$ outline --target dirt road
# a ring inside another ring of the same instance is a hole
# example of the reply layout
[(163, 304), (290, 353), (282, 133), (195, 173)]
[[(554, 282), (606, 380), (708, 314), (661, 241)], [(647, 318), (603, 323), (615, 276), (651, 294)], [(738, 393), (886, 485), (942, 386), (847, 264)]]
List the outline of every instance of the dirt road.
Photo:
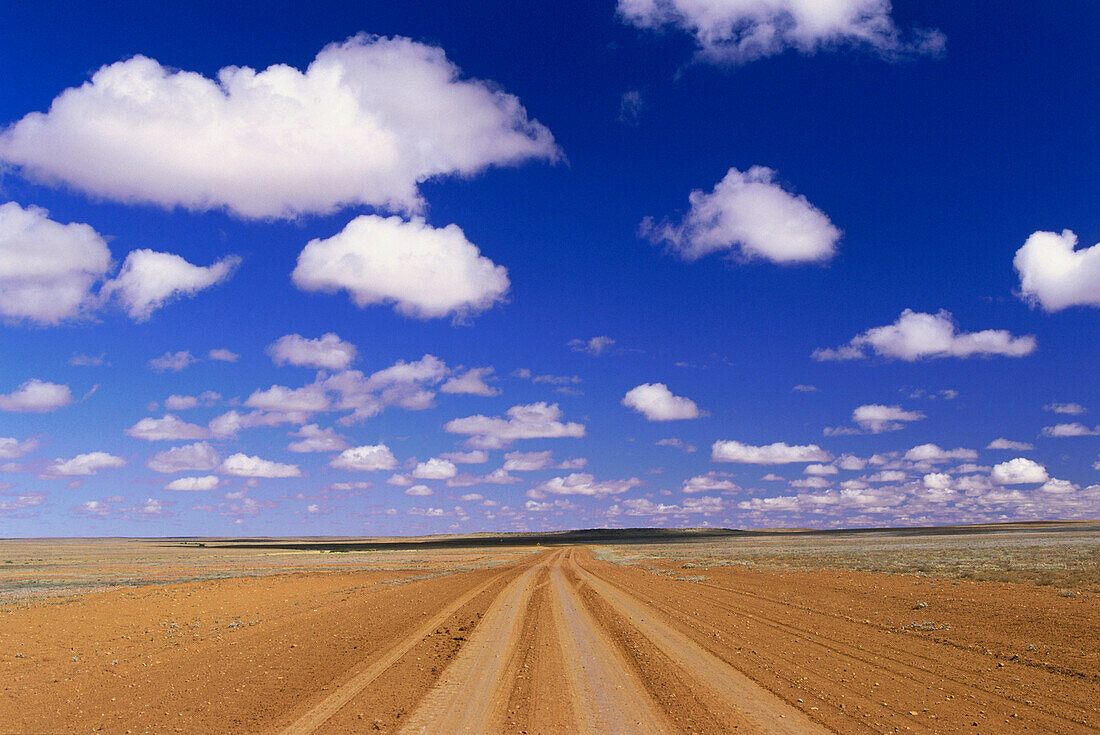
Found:
[[(225, 580), (89, 595), (60, 604), (5, 610), (0, 615), (0, 677), (12, 674), (0, 700), (0, 732), (254, 732), (301, 735), (365, 732), (424, 733), (701, 733), (1026, 732), (1073, 733), (1100, 732), (1097, 670), (1073, 662), (1094, 660), (1096, 640), (1079, 642), (1075, 658), (1041, 666), (922, 631), (903, 630), (842, 612), (845, 603), (869, 604), (904, 583), (881, 575), (885, 588), (836, 596), (843, 580), (787, 577), (722, 569), (695, 576), (600, 562), (584, 547), (540, 551), (481, 569), (405, 580), (402, 584), (363, 574), (291, 575), (260, 580)], [(182, 634), (150, 635), (150, 615), (193, 613)], [(241, 618), (246, 604), (261, 619), (227, 627), (224, 620)], [(22, 640), (9, 635), (19, 624), (25, 628)], [(13, 645), (24, 655), (11, 661)]]

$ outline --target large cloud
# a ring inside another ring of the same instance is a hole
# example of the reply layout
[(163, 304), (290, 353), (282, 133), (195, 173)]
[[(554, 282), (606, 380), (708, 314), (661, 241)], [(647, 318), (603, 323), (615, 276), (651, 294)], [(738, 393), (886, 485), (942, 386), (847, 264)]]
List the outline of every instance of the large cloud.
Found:
[(397, 461), (389, 447), (383, 444), (377, 445), (367, 445), (346, 449), (329, 464), (335, 468), (356, 471), (368, 471), (391, 470), (396, 469)]
[(0, 135), (0, 160), (21, 167), (25, 175), (46, 182), (61, 182), (94, 195), (125, 202), (144, 202), (201, 210), (224, 207), (245, 218), (267, 218), (329, 212), (346, 205), (367, 205), (408, 212), (422, 207), (418, 184), (443, 175), (471, 176), (491, 165), (515, 164), (531, 158), (556, 159), (560, 154), (548, 129), (529, 119), (518, 99), (481, 81), (460, 79), (460, 71), (439, 48), (404, 39), (360, 36), (324, 48), (304, 72), (283, 64), (260, 71), (245, 67), (224, 67), (214, 80), (193, 72), (171, 70), (141, 55), (100, 68), (85, 85), (64, 91), (53, 102), (48, 113), (31, 113)]
[(627, 392), (622, 401), (622, 405), (629, 407), (642, 414), (650, 421), (662, 421), (698, 418), (701, 414), (696, 404), (686, 397), (675, 396), (664, 383), (640, 384)]
[(833, 455), (816, 445), (790, 445), (780, 442), (762, 446), (754, 446), (731, 440), (718, 440), (712, 446), (712, 461), (770, 465), (809, 462), (830, 462)]
[(776, 172), (766, 167), (754, 166), (744, 173), (732, 167), (710, 194), (697, 189), (689, 195), (690, 209), (681, 222), (676, 224), (667, 221), (657, 224), (651, 218), (644, 219), (639, 231), (655, 242), (667, 242), (671, 250), (687, 260), (693, 261), (712, 253), (723, 252), (747, 260), (762, 258), (781, 264), (825, 261), (833, 257), (841, 234), (825, 214), (815, 207), (804, 196), (791, 194), (775, 181)]
[(460, 317), (484, 311), (503, 298), (510, 285), (506, 269), (483, 256), (456, 224), (435, 229), (419, 217), (407, 222), (398, 217), (383, 218), (376, 215), (363, 215), (354, 219), (339, 233), (331, 238), (311, 240), (300, 254), (291, 279), (302, 290), (330, 293), (346, 289), (356, 306), (363, 307), (373, 304), (393, 303), (397, 311), (405, 315), (425, 319), (454, 315)]
[(986, 330), (971, 333), (959, 332), (951, 313), (942, 310), (936, 314), (922, 313), (905, 309), (894, 324), (869, 329), (838, 348), (824, 348), (813, 351), (812, 358), (821, 361), (838, 361), (868, 358), (870, 352), (883, 357), (911, 361), (949, 357), (966, 358), (973, 356), (994, 356), (1023, 357), (1035, 351), (1037, 344), (1033, 336), (1014, 336), (1005, 330)]
[(219, 465), (220, 459), (216, 450), (204, 441), (192, 444), (173, 448), (156, 454), (146, 462), (146, 466), (154, 471), (167, 474), (185, 471), (203, 471), (215, 469)]
[(1041, 483), (1046, 482), (1049, 478), (1046, 468), (1042, 465), (1032, 460), (1025, 458), (1016, 458), (1009, 461), (995, 465), (989, 478), (998, 485), (1007, 485)]
[(0, 411), (30, 413), (42, 413), (51, 412), (68, 405), (72, 402), (72, 396), (70, 388), (66, 385), (62, 385), (36, 379), (31, 379), (20, 385), (18, 389), (8, 394), (0, 394)]
[(14, 201), (0, 205), (0, 315), (16, 321), (26, 320), (42, 324), (54, 324), (84, 315), (95, 308), (96, 302), (91, 290), (104, 276), (110, 267), (111, 255), (104, 239), (90, 225), (78, 223), (62, 224), (49, 219), (47, 210), (31, 206), (24, 209)]
[(914, 29), (909, 38), (903, 37), (890, 16), (890, 0), (694, 0), (618, 0), (618, 13), (627, 22), (641, 28), (654, 29), (672, 25), (693, 35), (701, 58), (714, 63), (739, 64), (780, 53), (790, 47), (808, 55), (822, 49), (850, 46), (866, 48), (888, 58), (917, 53), (940, 53), (944, 46), (944, 36), (936, 30)]
[(117, 277), (107, 282), (102, 290), (104, 297), (113, 297), (119, 300), (130, 317), (136, 321), (147, 321), (153, 312), (175, 298), (194, 295), (200, 291), (223, 282), (229, 278), (240, 262), (240, 257), (230, 256), (205, 267), (193, 265), (178, 255), (141, 249), (128, 254)]
[(1049, 312), (1058, 311), (1076, 305), (1100, 306), (1100, 244), (1075, 251), (1079, 239), (1071, 230), (1064, 230), (1061, 234), (1039, 231), (1033, 233), (1015, 255), (1013, 264), (1020, 277), (1020, 291), (1022, 296)]
[(277, 478), (300, 477), (301, 473), (298, 465), (286, 464), (263, 459), (256, 456), (249, 456), (242, 453), (237, 453), (226, 458), (219, 467), (218, 471), (224, 474), (243, 477), (266, 478)]
[(344, 370), (356, 358), (357, 349), (353, 344), (343, 341), (336, 333), (327, 333), (316, 339), (308, 339), (296, 334), (285, 335), (268, 346), (267, 351), (276, 365), (291, 364), (291, 365), (338, 370)]
[(447, 423), (443, 428), (449, 433), (471, 436), (467, 443), (473, 448), (486, 449), (498, 449), (516, 440), (523, 439), (570, 437), (580, 438), (585, 436), (585, 425), (573, 422), (565, 423), (560, 422), (562, 414), (558, 404), (538, 403), (514, 406), (506, 412), (507, 418), (478, 415), (456, 419)]

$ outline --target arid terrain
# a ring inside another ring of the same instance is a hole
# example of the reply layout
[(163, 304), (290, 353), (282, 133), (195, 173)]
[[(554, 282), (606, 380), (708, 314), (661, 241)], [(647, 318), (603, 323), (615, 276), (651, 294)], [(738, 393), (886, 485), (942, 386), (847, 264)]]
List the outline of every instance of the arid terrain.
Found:
[(828, 533), (605, 533), (432, 539), (427, 542), (331, 539), (0, 540), (0, 733), (222, 733), (788, 733), (1100, 733), (1100, 523)]

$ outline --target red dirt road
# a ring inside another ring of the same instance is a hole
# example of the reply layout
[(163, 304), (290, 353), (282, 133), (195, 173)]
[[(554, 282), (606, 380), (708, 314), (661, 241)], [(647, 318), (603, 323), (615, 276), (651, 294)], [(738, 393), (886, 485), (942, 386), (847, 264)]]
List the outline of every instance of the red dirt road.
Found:
[[(679, 579), (656, 570), (598, 562), (584, 546), (537, 552), (499, 566), (390, 584), (384, 572), (329, 572), (187, 583), (98, 593), (0, 610), (0, 732), (256, 732), (295, 735), (358, 732), (431, 733), (956, 733), (1100, 733), (1100, 610), (1096, 599), (1050, 600), (1050, 589), (994, 583), (969, 583), (928, 594), (928, 609), (908, 614), (898, 602), (912, 596), (913, 578), (848, 572), (784, 573), (722, 568)], [(921, 631), (900, 623), (908, 617), (951, 620), (950, 626)], [(1028, 630), (1032, 646), (1011, 639)], [(999, 630), (989, 621), (1014, 620)]]

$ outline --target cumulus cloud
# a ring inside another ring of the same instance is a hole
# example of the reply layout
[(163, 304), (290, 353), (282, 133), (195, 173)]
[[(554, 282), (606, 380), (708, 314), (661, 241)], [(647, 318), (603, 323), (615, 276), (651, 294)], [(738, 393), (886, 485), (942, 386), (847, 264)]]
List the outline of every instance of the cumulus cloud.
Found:
[(22, 441), (11, 437), (0, 437), (0, 460), (7, 460), (16, 459), (35, 450), (38, 446), (38, 442), (34, 439), (30, 439)]
[(741, 489), (738, 485), (728, 479), (729, 474), (716, 472), (709, 472), (702, 475), (698, 475), (685, 480), (682, 486), (682, 493), (691, 494), (703, 492), (724, 491), (732, 492)]
[(392, 470), (397, 467), (397, 461), (391, 450), (384, 444), (377, 445), (367, 445), (346, 449), (329, 464), (334, 468), (355, 471), (367, 471)]
[(32, 492), (17, 495), (10, 499), (0, 499), (0, 513), (6, 514), (19, 513), (44, 504), (46, 499), (46, 493), (40, 492)]
[(788, 445), (782, 442), (761, 446), (754, 446), (731, 440), (718, 440), (712, 446), (712, 461), (770, 465), (807, 462), (830, 462), (833, 455), (816, 445)]
[(1042, 492), (1057, 495), (1068, 495), (1077, 492), (1081, 487), (1069, 481), (1054, 478), (1050, 478), (1038, 489)]
[(168, 483), (163, 490), (176, 491), (209, 491), (217, 488), (220, 483), (220, 478), (214, 475), (197, 477), (187, 477), (179, 478)]
[(449, 461), (438, 458), (431, 458), (425, 462), (419, 462), (412, 471), (412, 477), (419, 479), (430, 479), (434, 480), (449, 479), (453, 477), (457, 474), (457, 469), (455, 464)]
[(629, 407), (642, 414), (650, 421), (663, 421), (698, 418), (701, 414), (696, 404), (688, 398), (675, 396), (664, 383), (640, 384), (627, 392), (622, 401), (622, 405)]
[(91, 453), (81, 454), (67, 460), (58, 458), (43, 472), (43, 476), (54, 477), (86, 476), (95, 474), (102, 469), (125, 467), (126, 461), (122, 458), (99, 450)]
[(1047, 312), (1059, 311), (1072, 306), (1100, 306), (1100, 244), (1075, 251), (1079, 239), (1071, 230), (1064, 230), (1061, 234), (1039, 231), (1033, 233), (1015, 255), (1013, 263), (1020, 279), (1020, 294), (1030, 303), (1039, 305)]
[(1025, 458), (1016, 458), (1009, 461), (995, 465), (990, 475), (990, 479), (997, 485), (1008, 485), (1042, 483), (1048, 481), (1048, 473), (1044, 466), (1032, 460)]
[(482, 450), (473, 450), (462, 452), (462, 451), (446, 453), (439, 455), (441, 459), (447, 460), (457, 464), (479, 464), (487, 462), (489, 458), (488, 453)]
[(706, 496), (692, 498), (684, 498), (680, 504), (672, 504), (656, 503), (644, 498), (632, 498), (621, 501), (626, 516), (653, 516), (699, 514), (709, 515), (715, 513), (722, 512), (725, 508), (721, 498)]
[(423, 319), (453, 316), (461, 318), (484, 311), (503, 299), (510, 286), (506, 268), (495, 264), (470, 243), (457, 224), (435, 229), (419, 217), (407, 222), (398, 217), (383, 218), (376, 215), (361, 215), (353, 220), (339, 233), (330, 238), (310, 240), (301, 253), (291, 279), (301, 290), (331, 293), (346, 289), (356, 306), (390, 303), (403, 315)]
[(306, 414), (327, 410), (330, 405), (328, 397), (319, 387), (313, 385), (295, 389), (274, 385), (269, 389), (256, 391), (249, 396), (244, 405), (248, 407), (268, 411), (274, 411), (290, 413), (298, 412)]
[(434, 494), (431, 488), (425, 485), (420, 484), (409, 487), (405, 490), (405, 494), (411, 496), (429, 496)]
[(1003, 438), (999, 438), (992, 441), (987, 447), (987, 449), (1025, 451), (1034, 449), (1033, 445), (1029, 443), (1010, 440)]
[(149, 360), (148, 364), (151, 369), (158, 372), (178, 372), (199, 361), (188, 351), (178, 351), (174, 353), (170, 351), (159, 357)]
[(853, 410), (852, 419), (862, 430), (874, 434), (904, 429), (906, 423), (921, 420), (927, 417), (920, 411), (905, 411), (899, 406), (889, 406), (877, 404), (869, 404), (860, 406)]
[(287, 450), (298, 453), (321, 452), (331, 452), (345, 450), (348, 445), (344, 437), (331, 428), (321, 429), (318, 424), (306, 424), (290, 435), (300, 439), (288, 445)]
[(484, 396), (493, 396), (499, 394), (499, 390), (489, 385), (486, 381), (491, 378), (494, 371), (493, 367), (482, 367), (480, 368), (472, 368), (461, 374), (450, 378), (440, 387), (440, 392), (452, 394), (466, 394)]
[(814, 351), (811, 356), (818, 361), (839, 361), (869, 358), (869, 352), (885, 358), (911, 361), (952, 357), (991, 356), (1024, 357), (1035, 351), (1037, 343), (1033, 336), (1014, 336), (1006, 330), (986, 330), (971, 333), (959, 332), (952, 314), (944, 310), (934, 314), (915, 312), (906, 308), (894, 324), (872, 328), (852, 339), (848, 344), (835, 348), (822, 348)]
[(581, 438), (585, 436), (585, 425), (573, 422), (561, 423), (562, 412), (558, 404), (548, 404), (543, 401), (532, 404), (512, 406), (506, 413), (506, 418), (477, 415), (455, 419), (445, 424), (444, 430), (450, 433), (470, 436), (467, 442), (472, 448), (487, 449), (499, 449), (516, 440), (543, 438), (560, 438), (564, 437)]
[(101, 294), (105, 297), (117, 299), (132, 319), (139, 322), (148, 320), (154, 311), (174, 299), (184, 296), (192, 296), (198, 292), (228, 280), (240, 263), (240, 257), (230, 256), (205, 267), (193, 265), (178, 255), (144, 249), (139, 249), (128, 254), (118, 275), (104, 284)]
[(625, 22), (644, 29), (657, 29), (672, 26), (694, 36), (700, 59), (716, 64), (741, 64), (794, 49), (804, 54), (847, 46), (866, 49), (890, 59), (913, 54), (940, 54), (946, 40), (940, 31), (916, 28), (905, 34), (898, 29), (890, 15), (890, 0), (839, 0), (832, 2), (811, 0), (618, 0), (618, 13)]
[(237, 453), (226, 458), (220, 466), (218, 471), (224, 474), (243, 477), (266, 478), (279, 478), (300, 477), (301, 473), (298, 465), (286, 464), (263, 459), (259, 457)]
[(32, 413), (43, 413), (55, 411), (70, 404), (72, 400), (71, 389), (66, 385), (62, 385), (36, 379), (32, 379), (21, 384), (17, 390), (7, 394), (0, 394), (0, 410), (9, 412)]
[(578, 338), (569, 341), (567, 344), (573, 351), (585, 353), (595, 357), (599, 356), (612, 347), (616, 341), (608, 336), (597, 336), (586, 340)]
[(574, 473), (564, 477), (555, 477), (533, 488), (527, 492), (527, 496), (536, 500), (541, 500), (550, 495), (579, 495), (601, 497), (623, 493), (643, 483), (637, 477), (624, 480), (596, 481), (593, 475), (586, 473)]
[(220, 458), (216, 450), (205, 441), (173, 448), (156, 454), (147, 461), (146, 466), (154, 471), (168, 474), (185, 471), (203, 471), (216, 469), (220, 462)]
[(356, 359), (357, 349), (353, 344), (343, 341), (336, 333), (327, 333), (316, 339), (308, 339), (296, 334), (285, 335), (268, 346), (267, 351), (276, 365), (292, 365), (335, 370), (344, 370)]
[(208, 356), (211, 360), (227, 362), (238, 362), (240, 355), (224, 348), (217, 348), (209, 351)]
[(304, 72), (280, 63), (260, 72), (247, 67), (225, 67), (212, 80), (194, 72), (172, 70), (143, 55), (102, 67), (83, 86), (66, 90), (53, 101), (47, 113), (31, 113), (0, 134), (0, 159), (39, 181), (64, 183), (95, 196), (126, 202), (144, 202), (202, 210), (224, 207), (244, 218), (267, 218), (331, 212), (342, 206), (367, 205), (397, 211), (413, 211), (422, 207), (419, 183), (446, 175), (470, 176), (492, 165), (516, 164), (529, 159), (556, 160), (560, 154), (548, 129), (529, 119), (518, 99), (485, 82), (463, 79), (441, 49), (406, 39), (362, 35), (325, 47)]
[(952, 450), (945, 450), (935, 444), (930, 443), (914, 447), (905, 453), (904, 459), (915, 462), (939, 463), (954, 460), (976, 460), (979, 454), (974, 450), (963, 448), (959, 448)]
[(1076, 403), (1053, 403), (1044, 406), (1044, 410), (1060, 414), (1077, 415), (1082, 415), (1087, 412), (1086, 408)]
[(803, 471), (805, 474), (821, 476), (836, 475), (839, 471), (836, 465), (830, 464), (813, 463), (806, 466)]
[(764, 166), (754, 166), (744, 173), (732, 167), (711, 193), (696, 189), (689, 195), (690, 209), (680, 223), (654, 222), (650, 217), (643, 220), (639, 232), (654, 242), (666, 242), (672, 252), (691, 262), (715, 252), (727, 253), (732, 257), (747, 260), (762, 258), (780, 264), (790, 264), (825, 261), (833, 257), (841, 234), (825, 214), (811, 204), (804, 196), (792, 194), (775, 181), (776, 172)]
[(1051, 426), (1043, 427), (1042, 434), (1049, 437), (1068, 437), (1100, 435), (1100, 426), (1091, 428), (1079, 422), (1072, 422), (1070, 423), (1062, 423)]
[(62, 224), (49, 219), (47, 210), (31, 206), (24, 209), (13, 201), (0, 205), (0, 315), (17, 322), (23, 320), (49, 325), (83, 316), (95, 308), (96, 301), (91, 289), (109, 271), (111, 256), (105, 241), (90, 225), (78, 223)]
[(505, 461), (502, 469), (507, 472), (516, 471), (537, 471), (545, 469), (551, 465), (553, 453), (551, 450), (533, 452), (510, 452), (505, 454)]
[(159, 419), (148, 417), (142, 419), (126, 430), (126, 434), (132, 437), (149, 441), (182, 440), (193, 440), (209, 438), (212, 433), (210, 429), (197, 425), (188, 423), (171, 414), (166, 414)]

